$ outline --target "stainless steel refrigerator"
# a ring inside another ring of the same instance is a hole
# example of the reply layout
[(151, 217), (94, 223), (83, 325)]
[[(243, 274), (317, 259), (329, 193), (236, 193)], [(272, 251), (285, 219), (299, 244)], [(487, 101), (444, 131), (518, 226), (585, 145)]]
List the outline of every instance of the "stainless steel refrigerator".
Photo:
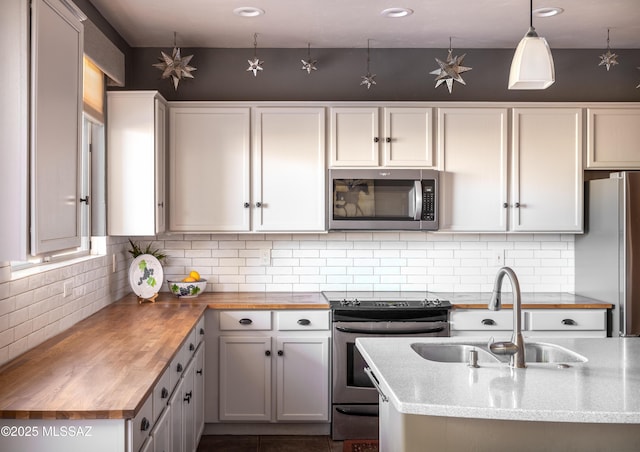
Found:
[(585, 234), (575, 236), (575, 293), (614, 304), (611, 326), (613, 336), (640, 336), (640, 172), (620, 172), (611, 174), (610, 178), (587, 181), (585, 193)]

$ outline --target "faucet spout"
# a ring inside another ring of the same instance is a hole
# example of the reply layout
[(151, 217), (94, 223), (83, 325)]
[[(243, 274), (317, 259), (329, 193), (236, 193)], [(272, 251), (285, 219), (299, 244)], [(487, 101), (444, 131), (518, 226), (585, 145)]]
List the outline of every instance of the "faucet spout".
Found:
[(488, 305), (488, 309), (493, 310), (501, 310), (501, 287), (505, 276), (509, 277), (513, 292), (513, 334), (510, 342), (496, 342), (490, 341), (489, 346), (490, 351), (497, 355), (502, 355), (507, 354), (511, 356), (510, 361), (510, 366), (516, 368), (526, 368), (525, 362), (524, 341), (522, 334), (521, 293), (518, 279), (514, 271), (508, 267), (503, 267), (498, 270), (495, 278), (494, 287), (491, 299)]

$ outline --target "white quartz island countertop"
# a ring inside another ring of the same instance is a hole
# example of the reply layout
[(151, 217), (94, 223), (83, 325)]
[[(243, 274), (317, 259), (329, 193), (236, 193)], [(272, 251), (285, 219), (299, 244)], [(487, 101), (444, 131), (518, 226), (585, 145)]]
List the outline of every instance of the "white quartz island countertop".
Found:
[(534, 421), (609, 424), (640, 424), (640, 338), (570, 339), (530, 339), (524, 342), (541, 342), (559, 345), (586, 357), (587, 362), (571, 362), (567, 368), (560, 368), (557, 364), (541, 363), (527, 363), (526, 369), (512, 369), (501, 363), (480, 363), (478, 368), (468, 367), (466, 363), (435, 362), (423, 358), (410, 347), (414, 343), (470, 343), (469, 338), (357, 338), (356, 346), (380, 383), (381, 388), (395, 409), (401, 414), (514, 421)]

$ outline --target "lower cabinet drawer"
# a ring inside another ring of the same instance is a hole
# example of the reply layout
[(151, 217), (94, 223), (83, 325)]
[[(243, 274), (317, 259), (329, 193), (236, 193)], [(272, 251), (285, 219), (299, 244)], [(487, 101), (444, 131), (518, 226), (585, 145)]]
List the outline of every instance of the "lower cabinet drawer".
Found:
[(511, 309), (502, 311), (490, 311), (484, 310), (455, 310), (451, 312), (450, 319), (450, 329), (453, 331), (481, 331), (504, 330), (513, 330), (513, 313)]
[(219, 318), (219, 330), (271, 330), (271, 311), (221, 311)]
[(606, 310), (597, 309), (593, 310), (585, 310), (560, 309), (556, 310), (532, 310), (528, 312), (528, 330), (535, 331), (565, 331), (588, 330), (606, 330)]
[(167, 368), (156, 384), (153, 391), (153, 417), (154, 423), (158, 418), (167, 405), (169, 397), (173, 388), (171, 386), (171, 379), (170, 377), (171, 369)]
[(133, 451), (138, 451), (147, 439), (153, 426), (153, 397), (149, 395), (138, 413), (132, 421), (131, 429), (132, 437)]
[(320, 311), (306, 310), (290, 311), (280, 311), (276, 312), (276, 326), (278, 330), (329, 330), (329, 318), (330, 312), (325, 310)]

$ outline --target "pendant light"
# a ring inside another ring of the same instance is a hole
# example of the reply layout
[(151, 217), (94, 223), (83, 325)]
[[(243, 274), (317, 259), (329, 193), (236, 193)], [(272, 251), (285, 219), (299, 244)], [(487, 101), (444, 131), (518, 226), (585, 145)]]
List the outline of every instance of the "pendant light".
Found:
[(511, 89), (546, 89), (555, 82), (555, 75), (554, 64), (550, 48), (545, 38), (538, 36), (533, 25), (533, 0), (530, 0), (530, 26), (528, 31), (518, 45), (515, 52), (511, 65), (508, 88)]

